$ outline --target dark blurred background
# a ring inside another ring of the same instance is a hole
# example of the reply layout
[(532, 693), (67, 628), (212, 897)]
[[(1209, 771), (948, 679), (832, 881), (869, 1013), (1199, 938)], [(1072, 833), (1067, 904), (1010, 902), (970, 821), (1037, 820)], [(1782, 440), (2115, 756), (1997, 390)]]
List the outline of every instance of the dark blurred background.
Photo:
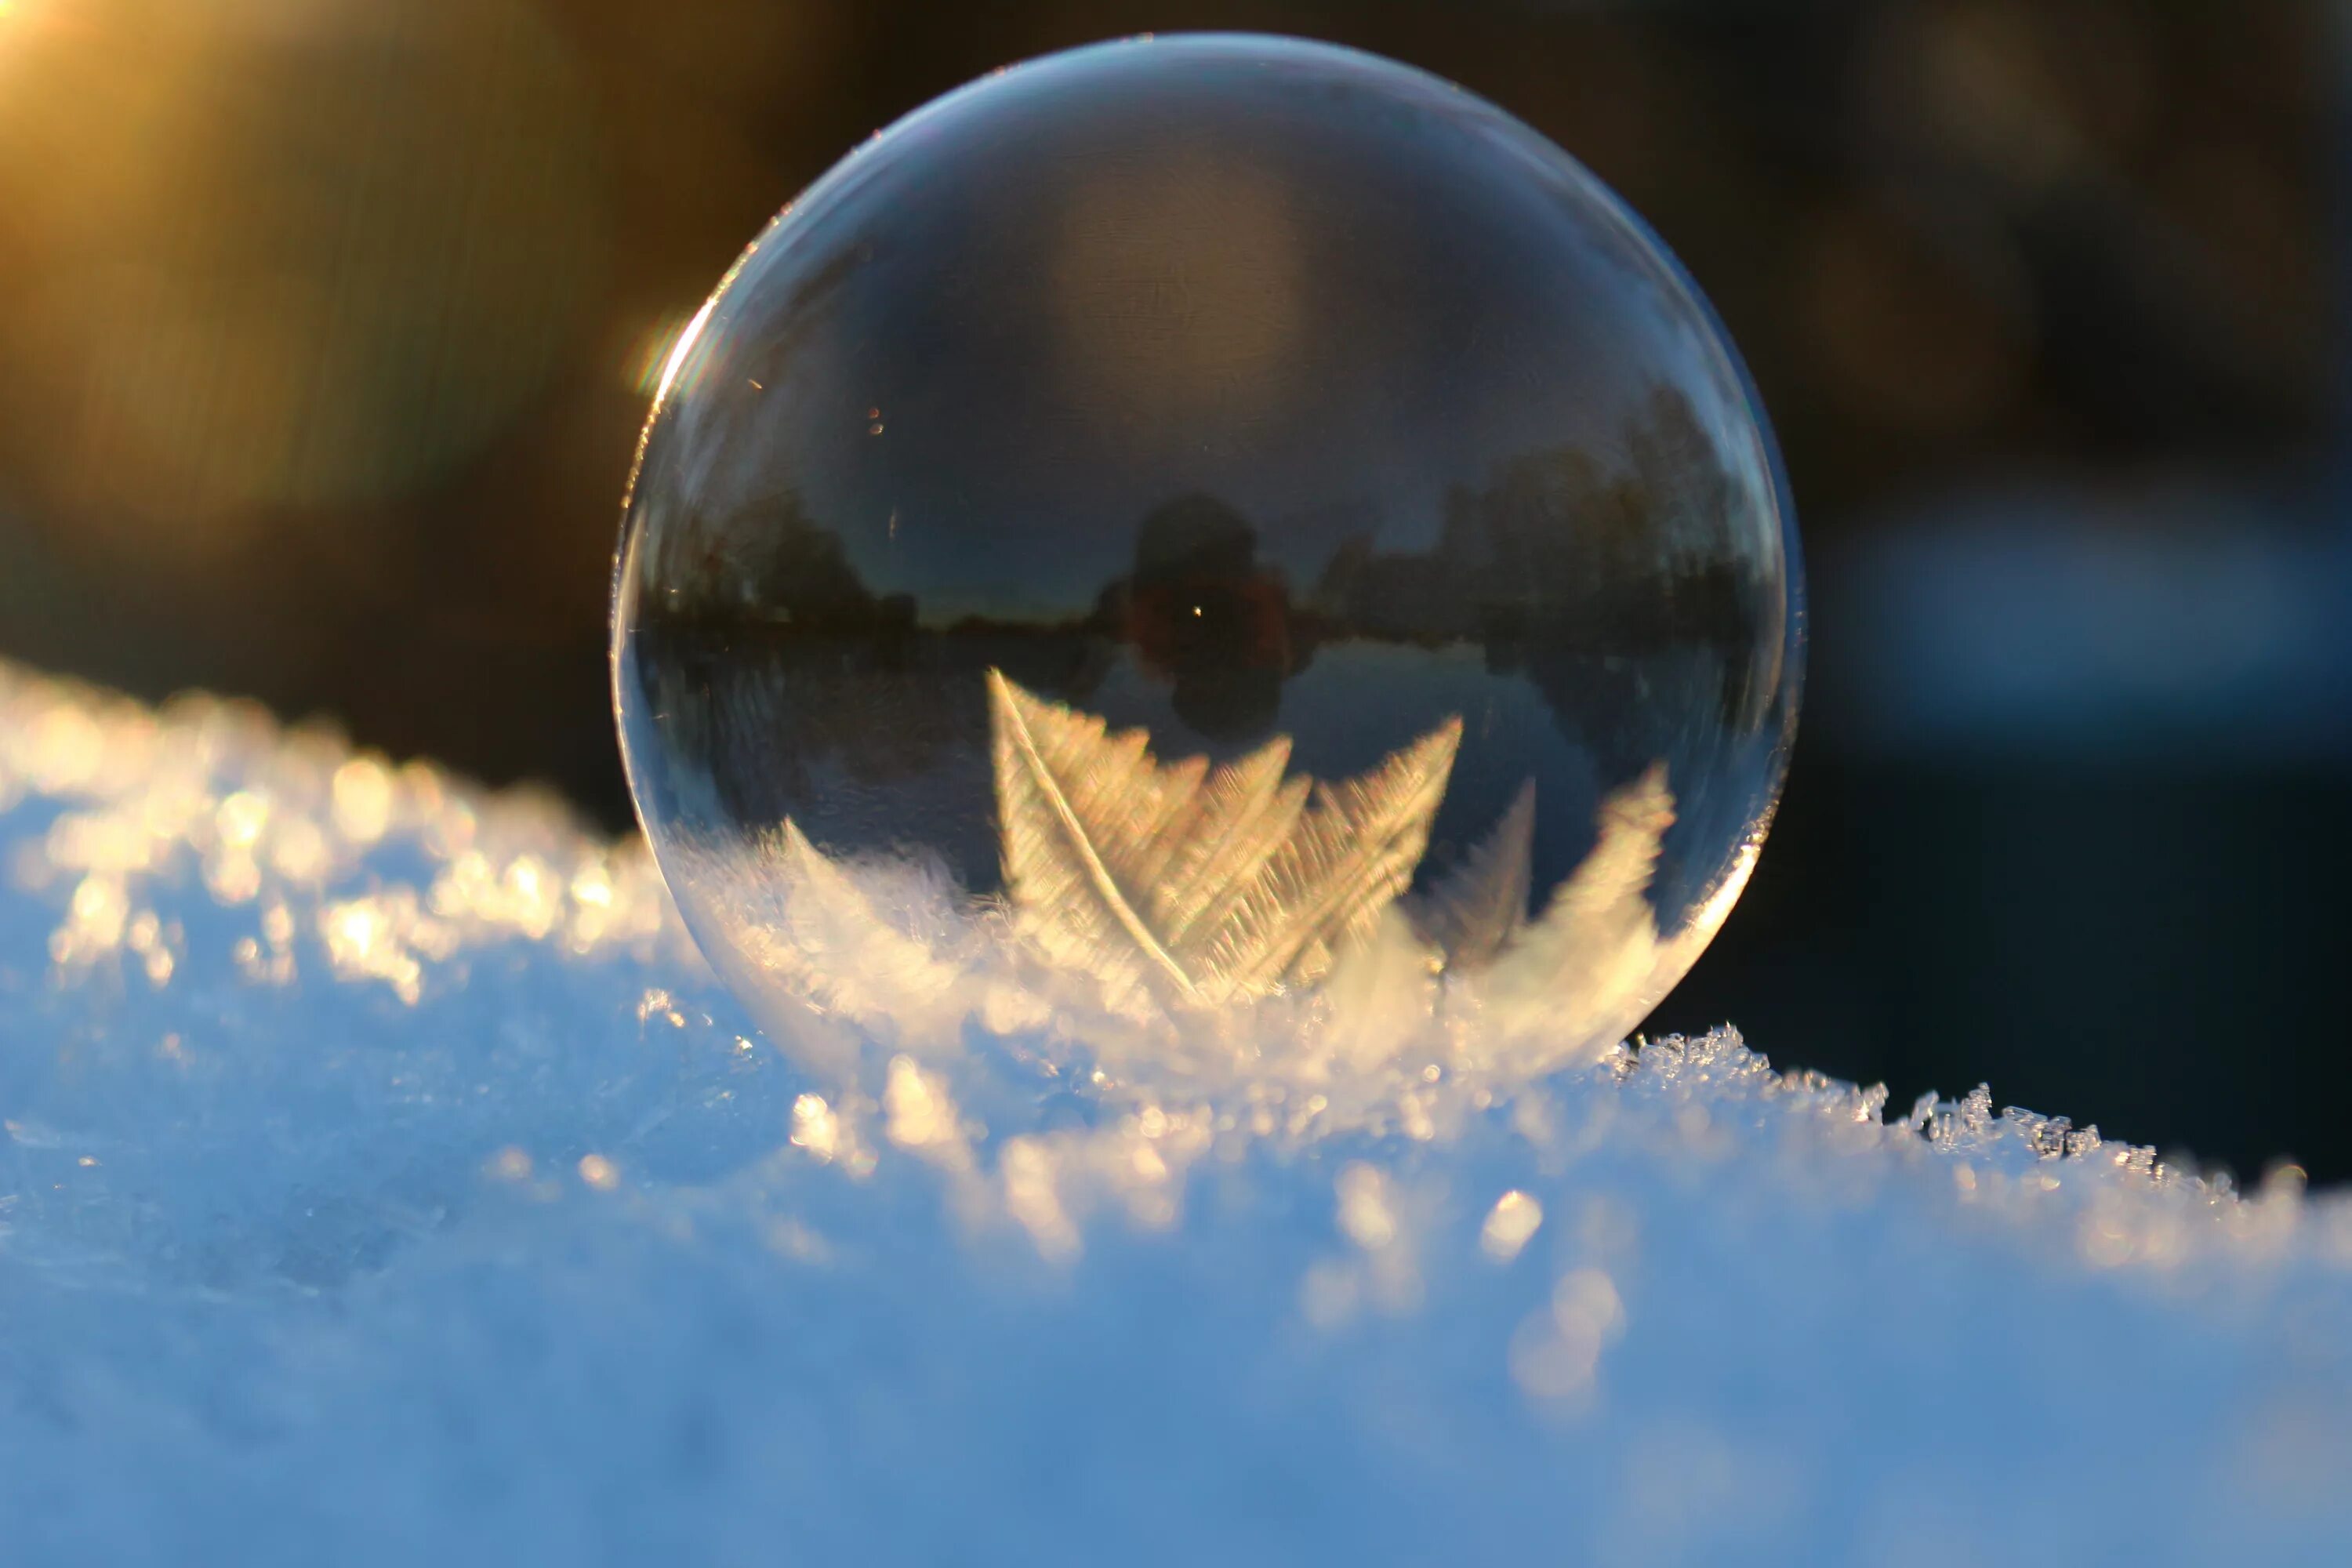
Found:
[(0, 0), (0, 654), (159, 697), (190, 685), (238, 692), (493, 780), (547, 779), (612, 828), (628, 820), (604, 685), (604, 601), (620, 494), (638, 425), (668, 345), (725, 266), (777, 206), (877, 126), (1000, 62), (1145, 28), (1254, 27), (1359, 44), (1454, 78), (1547, 132), (1646, 214), (1716, 302), (1751, 365), (1783, 442), (1810, 555), (1813, 683), (1783, 813), (1745, 902), (1652, 1030), (1737, 1020), (1773, 1058), (1916, 1092), (1969, 1089), (2254, 1172), (2291, 1156), (2321, 1179), (2352, 1175), (2339, 978), (2352, 858), (2352, 6), (2277, 0), (1933, 0), (1924, 4), (1669, 0), (1334, 0), (1327, 5), (824, 0)]

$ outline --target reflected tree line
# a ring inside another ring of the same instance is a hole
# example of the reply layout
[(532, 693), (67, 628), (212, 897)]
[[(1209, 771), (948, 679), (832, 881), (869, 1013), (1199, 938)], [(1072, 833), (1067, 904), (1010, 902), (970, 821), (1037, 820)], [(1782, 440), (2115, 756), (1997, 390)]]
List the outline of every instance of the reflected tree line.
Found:
[[(1275, 730), (1285, 688), (1328, 647), (1351, 640), (1478, 652), (1489, 672), (1528, 679), (1572, 740), (1594, 745), (1612, 726), (1635, 723), (1648, 699), (1643, 656), (1680, 650), (1712, 655), (1726, 722), (1751, 729), (1778, 675), (1754, 657), (1769, 589), (1742, 549), (1739, 490), (1682, 395), (1662, 387), (1650, 397), (1613, 464), (1574, 446), (1532, 452), (1504, 461), (1488, 483), (1451, 492), (1437, 539), (1426, 551), (1381, 551), (1367, 532), (1346, 539), (1311, 582), (1298, 583), (1262, 555), (1260, 529), (1224, 500), (1202, 493), (1174, 497), (1139, 521), (1130, 568), (1101, 587), (1087, 613), (1051, 622), (975, 615), (929, 626), (911, 595), (874, 593), (856, 571), (842, 540), (788, 495), (719, 528), (683, 531), (708, 556), (668, 567), (678, 590), (644, 616), (637, 658), (676, 724), (698, 712), (709, 724), (730, 814), (752, 821), (805, 813), (814, 798), (854, 812), (858, 789), (920, 776), (959, 799), (987, 799), (981, 673), (996, 666), (1030, 689), (1082, 707), (1123, 655), (1166, 686), (1176, 715), (1211, 744), (1253, 744)], [(727, 541), (757, 540), (756, 561), (728, 554)]]

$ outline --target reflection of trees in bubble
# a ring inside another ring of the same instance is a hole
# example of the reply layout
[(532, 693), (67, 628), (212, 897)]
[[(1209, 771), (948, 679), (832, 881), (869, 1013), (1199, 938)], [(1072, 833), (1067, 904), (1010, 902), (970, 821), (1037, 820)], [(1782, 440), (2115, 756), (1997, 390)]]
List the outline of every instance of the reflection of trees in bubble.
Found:
[(1542, 692), (1564, 731), (1637, 758), (1660, 752), (1642, 716), (1675, 706), (1654, 701), (1649, 661), (1681, 651), (1709, 656), (1719, 670), (1717, 702), (1732, 720), (1748, 698), (1744, 654), (1754, 647), (1764, 608), (1738, 547), (1735, 483), (1685, 396), (1660, 386), (1623, 437), (1624, 467), (1614, 470), (1587, 448), (1567, 445), (1506, 458), (1484, 488), (1456, 487), (1448, 496), (1438, 542), (1430, 552), (1378, 553), (1360, 537), (1336, 552), (1317, 586), (1312, 603), (1343, 635), (1433, 646), (1476, 644), (1496, 673), (1523, 672)]
[(1360, 536), (1337, 551), (1318, 586), (1316, 605), (1355, 636), (1426, 643), (1485, 641), (1508, 659), (1517, 649), (1547, 645), (1636, 654), (1696, 641), (1736, 645), (1752, 638), (1757, 609), (1742, 602), (1742, 565), (1735, 552), (1732, 481), (1685, 397), (1663, 387), (1648, 401), (1648, 418), (1626, 430), (1627, 467), (1614, 472), (1589, 449), (1569, 445), (1506, 458), (1484, 488), (1456, 486), (1448, 495), (1438, 543), (1429, 552), (1378, 553)]
[[(730, 814), (751, 823), (794, 816), (822, 843), (826, 823), (927, 822), (984, 810), (989, 797), (983, 675), (992, 668), (1057, 701), (1082, 706), (1122, 656), (1167, 689), (1176, 717), (1210, 742), (1255, 742), (1277, 727), (1285, 683), (1308, 667), (1318, 645), (1348, 640), (1478, 648), (1492, 674), (1522, 676), (1540, 692), (1561, 731), (1614, 773), (1687, 752), (1687, 716), (1712, 701), (1739, 733), (1752, 731), (1764, 587), (1742, 551), (1738, 489), (1685, 397), (1662, 386), (1621, 437), (1620, 463), (1570, 445), (1509, 457), (1481, 485), (1454, 488), (1429, 550), (1381, 552), (1361, 534), (1339, 545), (1303, 595), (1259, 553), (1260, 530), (1223, 500), (1194, 492), (1159, 504), (1137, 522), (1131, 569), (1103, 586), (1086, 613), (1049, 623), (971, 614), (946, 626), (923, 626), (910, 595), (877, 595), (860, 578), (839, 533), (810, 518), (797, 495), (782, 494), (710, 521), (683, 520), (666, 572), (677, 592), (646, 608), (637, 656), (655, 670), (671, 723), (699, 723)], [(969, 834), (973, 873), (987, 877), (992, 843), (979, 821)]]
[(810, 629), (857, 627), (870, 616), (877, 600), (850, 565), (839, 533), (814, 523), (797, 495), (789, 492), (732, 510), (712, 522), (691, 517), (678, 526), (659, 574), (670, 596), (663, 604), (664, 619), (722, 623), (797, 625)]

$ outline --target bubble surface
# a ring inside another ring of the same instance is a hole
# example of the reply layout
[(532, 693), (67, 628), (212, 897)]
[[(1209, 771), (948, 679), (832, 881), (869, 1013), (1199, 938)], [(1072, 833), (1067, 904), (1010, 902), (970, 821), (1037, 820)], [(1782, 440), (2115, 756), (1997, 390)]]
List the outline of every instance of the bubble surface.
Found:
[(1692, 284), (1643, 224), (1579, 163), (1496, 108), (1412, 68), (1320, 44), (1223, 35), (1097, 45), (994, 74), (908, 117), (853, 153), (783, 212), (730, 272), (667, 359), (632, 485), (616, 575), (613, 658), (618, 721), (641, 819), (677, 901), (708, 955), (770, 1029), (793, 1033), (848, 984), (946, 996), (980, 950), (1034, 997), (1175, 1015), (1340, 988), (1605, 1039), (1630, 1029), (1695, 960), (1744, 884), (1777, 798), (1801, 679), (1801, 571), (1773, 444), (1737, 354)]

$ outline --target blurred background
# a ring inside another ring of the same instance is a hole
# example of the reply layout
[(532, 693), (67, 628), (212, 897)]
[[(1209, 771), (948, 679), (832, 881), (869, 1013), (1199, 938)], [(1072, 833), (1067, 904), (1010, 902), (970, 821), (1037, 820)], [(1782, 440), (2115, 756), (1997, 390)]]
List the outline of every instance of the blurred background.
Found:
[(1712, 297), (1748, 360), (1782, 439), (1810, 556), (1813, 682), (1782, 816), (1745, 902), (1652, 1031), (1736, 1021), (1778, 1062), (1890, 1085), (1898, 1109), (1928, 1087), (2096, 1120), (2105, 1132), (2257, 1171), (2290, 1157), (2321, 1180), (2352, 1176), (2342, 992), (2352, 864), (2352, 4), (2154, 0), (1327, 0), (1327, 4), (984, 0), (0, 0), (0, 655), (159, 697), (191, 685), (239, 693), (494, 781), (546, 780), (611, 829), (629, 821), (607, 705), (604, 619), (618, 503), (638, 425), (668, 347), (718, 276), (770, 214), (862, 137), (940, 91), (1015, 58), (1140, 29), (1249, 27), (1351, 42), (1444, 74), (1515, 111), (1582, 159), (1650, 219)]

